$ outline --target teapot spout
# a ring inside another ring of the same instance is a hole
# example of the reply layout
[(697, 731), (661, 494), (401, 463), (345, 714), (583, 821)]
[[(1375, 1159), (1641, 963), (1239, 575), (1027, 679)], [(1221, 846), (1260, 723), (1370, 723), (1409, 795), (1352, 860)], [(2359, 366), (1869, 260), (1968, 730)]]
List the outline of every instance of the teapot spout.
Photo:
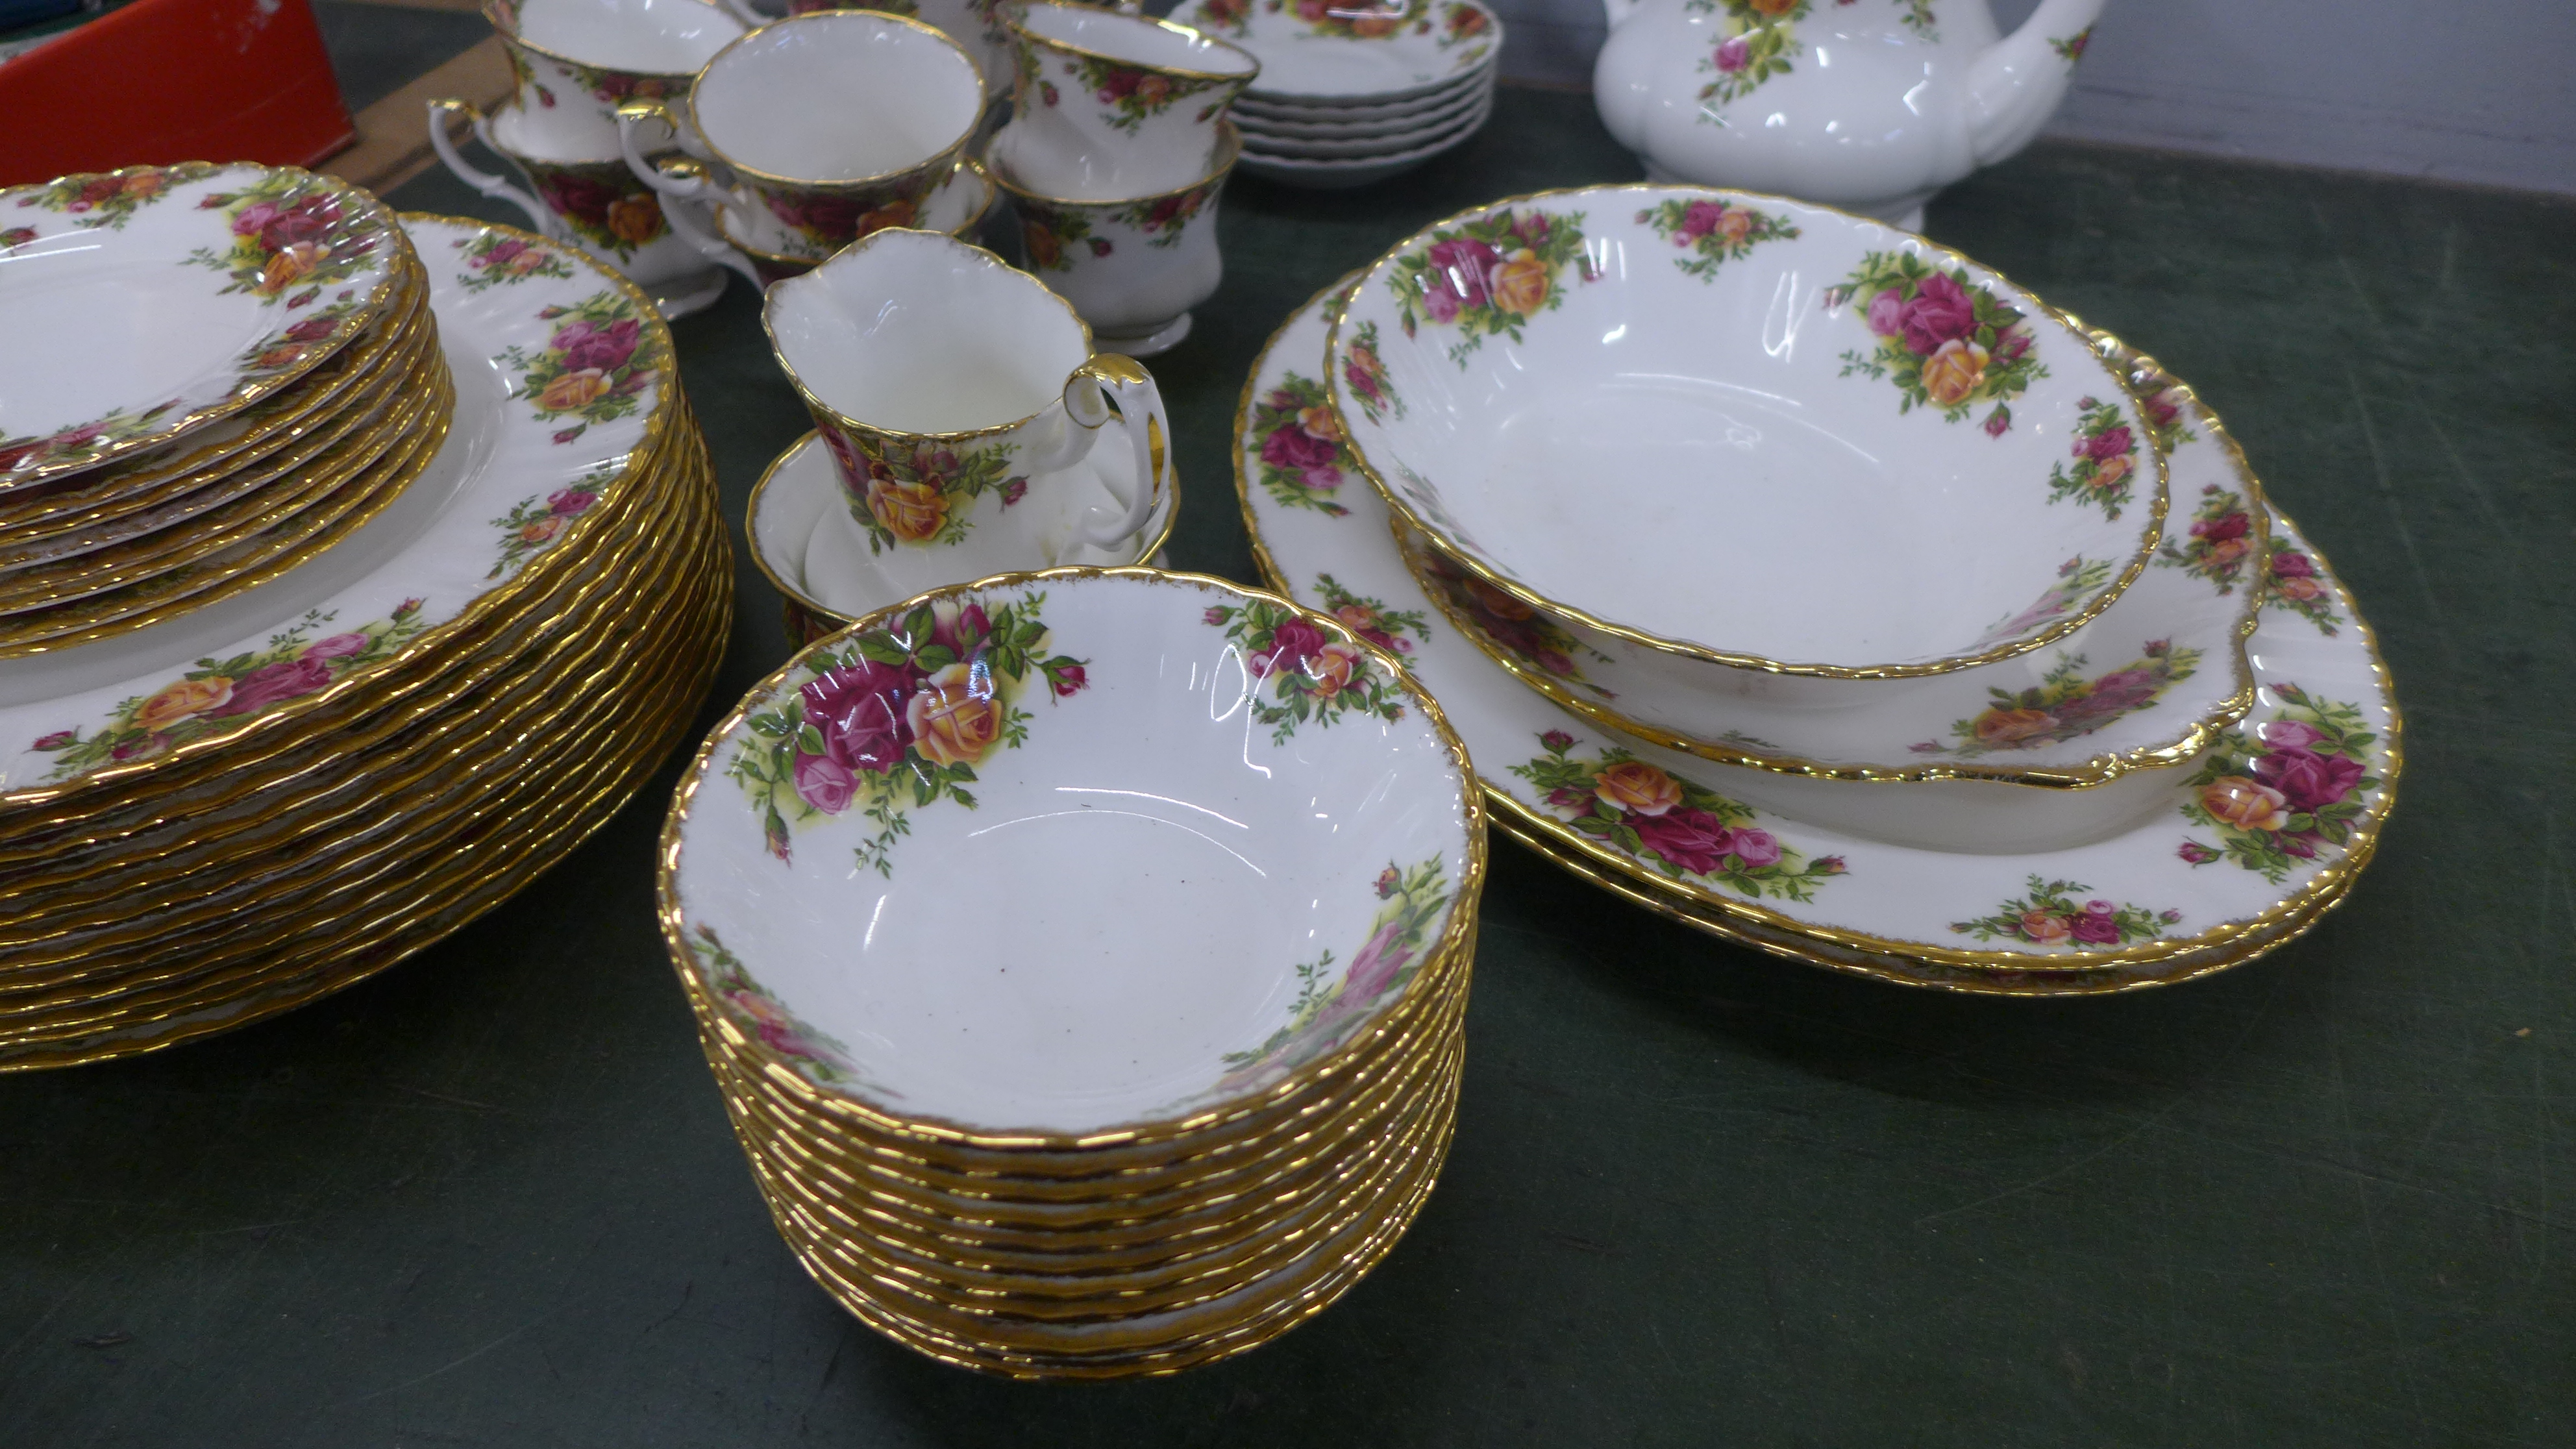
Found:
[(2014, 155), (2029, 143), (2063, 99), (2094, 23), (2107, 0), (2043, 0), (2016, 31), (1998, 41), (1975, 60), (1968, 82), (1970, 132), (1978, 165), (1990, 165)]

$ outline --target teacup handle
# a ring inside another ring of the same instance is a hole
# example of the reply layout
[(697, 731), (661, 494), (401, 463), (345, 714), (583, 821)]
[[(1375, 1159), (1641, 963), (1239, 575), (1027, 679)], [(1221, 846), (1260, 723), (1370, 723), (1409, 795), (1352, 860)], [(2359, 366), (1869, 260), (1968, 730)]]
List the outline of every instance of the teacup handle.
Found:
[(1095, 431), (1111, 419), (1111, 402), (1134, 450), (1136, 486), (1134, 499), (1116, 499), (1126, 512), (1107, 528), (1077, 524), (1075, 534), (1081, 541), (1098, 546), (1110, 546), (1136, 534), (1161, 505), (1167, 487), (1173, 486), (1169, 422), (1159, 391), (1150, 373), (1137, 361), (1119, 354), (1096, 354), (1069, 378), (1062, 396), (1069, 418), (1083, 429)]
[(471, 166), (461, 155), (447, 129), (450, 116), (464, 116), (477, 140), (497, 153), (489, 133), (488, 119), (476, 105), (457, 98), (438, 98), (427, 101), (428, 135), (435, 153), (456, 176), (486, 198), (509, 201), (529, 217), (533, 229), (555, 241), (564, 241), (564, 223), (532, 195), (499, 175)]
[(747, 258), (702, 226), (691, 205), (703, 198), (712, 209), (730, 199), (728, 192), (706, 176), (703, 166), (696, 161), (678, 159), (658, 164), (646, 156), (637, 138), (639, 130), (648, 124), (668, 127), (675, 136), (680, 132), (666, 108), (655, 102), (645, 101), (625, 103), (618, 111), (620, 150), (630, 172), (661, 196), (663, 215), (671, 230), (707, 260), (732, 269), (761, 290), (766, 284)]

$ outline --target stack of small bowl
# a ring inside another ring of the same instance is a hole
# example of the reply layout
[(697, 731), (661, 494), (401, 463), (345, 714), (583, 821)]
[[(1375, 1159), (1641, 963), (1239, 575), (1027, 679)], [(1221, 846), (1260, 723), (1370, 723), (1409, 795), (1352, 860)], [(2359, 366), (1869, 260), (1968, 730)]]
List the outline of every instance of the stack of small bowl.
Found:
[(663, 841), (658, 899), (666, 941), (699, 1021), (703, 1046), (780, 1231), (815, 1279), (860, 1319), (906, 1345), (960, 1366), (1020, 1377), (1098, 1378), (1169, 1372), (1245, 1351), (1323, 1309), (1390, 1249), (1432, 1187), (1453, 1124), (1484, 842), (1481, 807), (1455, 736), (1394, 661), (1323, 615), (1212, 579), (1140, 569), (1075, 569), (1016, 575), (928, 593), (823, 640), (762, 683), (712, 735), (675, 801)]
[(1236, 42), (1261, 60), (1261, 79), (1236, 102), (1235, 119), (1243, 138), (1243, 170), (1285, 184), (1322, 189), (1362, 186), (1404, 173), (1466, 143), (1489, 119), (1504, 31), (1500, 19), (1479, 0), (1391, 0), (1381, 8), (1327, 4), (1327, 0), (1197, 0), (1179, 13), (1193, 26)]
[[(730, 562), (703, 441), (679, 394), (668, 332), (642, 293), (575, 250), (506, 227), (383, 212), (370, 197), (350, 195), (342, 219), (377, 218), (375, 258), (403, 260), (430, 359), (396, 386), (439, 411), (416, 481), (362, 525), (325, 530), (321, 547), (253, 587), (117, 634), (11, 661), (0, 673), (0, 1070), (66, 1065), (142, 1052), (256, 1020), (347, 985), (434, 942), (520, 889), (619, 809), (685, 732), (720, 655), (730, 613)], [(161, 206), (221, 238), (257, 240), (301, 212), (232, 213), (197, 196), (314, 180), (272, 172), (268, 182), (185, 167), (79, 178), (0, 197), (87, 198), (96, 223), (80, 238), (108, 255), (162, 221)], [(53, 374), (97, 365), (83, 332), (64, 329), (55, 347), (0, 358), (0, 397), (28, 397)], [(176, 325), (193, 312), (136, 308), (171, 353), (207, 340)], [(9, 279), (35, 307), (50, 295), (40, 263)], [(212, 290), (223, 279), (174, 262), (169, 273)], [(299, 316), (351, 300), (326, 288)], [(162, 274), (150, 267), (116, 274), (130, 288)], [(43, 237), (0, 258), (43, 254)]]
[(8, 263), (0, 333), (19, 343), (0, 394), (0, 660), (61, 651), (199, 609), (278, 576), (350, 533), (400, 497), (440, 447), (454, 397), (421, 264), (388, 209), (345, 183), (290, 168), (195, 164), (75, 176), (0, 193), (0, 258)]

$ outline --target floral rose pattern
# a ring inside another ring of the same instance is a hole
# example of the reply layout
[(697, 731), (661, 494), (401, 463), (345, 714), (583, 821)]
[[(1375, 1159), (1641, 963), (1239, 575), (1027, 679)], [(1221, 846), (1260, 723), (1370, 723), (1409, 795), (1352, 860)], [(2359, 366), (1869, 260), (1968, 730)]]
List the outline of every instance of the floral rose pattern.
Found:
[(1380, 355), (1378, 330), (1375, 321), (1365, 321), (1355, 330), (1352, 345), (1345, 350), (1343, 378), (1371, 422), (1381, 422), (1388, 413), (1400, 418), (1406, 414), (1405, 402), (1395, 392)]
[(210, 193), (198, 199), (198, 208), (226, 212), (233, 240), (227, 251), (199, 248), (188, 259), (227, 275), (225, 294), (248, 291), (265, 299), (287, 295), (290, 309), (310, 304), (324, 288), (351, 278), (368, 267), (378, 242), (370, 224), (346, 216), (329, 186), (314, 177), (272, 171), (242, 191)]
[(2269, 541), (2269, 565), (2267, 573), (2267, 606), (2289, 610), (2309, 620), (2328, 638), (2338, 633), (2339, 617), (2335, 610), (2332, 590), (2313, 558), (2288, 539), (2275, 534)]
[(1900, 413), (1918, 406), (1940, 408), (1946, 421), (1961, 422), (1979, 405), (1992, 403), (1983, 427), (1997, 437), (2010, 427), (2009, 401), (2048, 372), (2031, 353), (2032, 333), (2022, 313), (1975, 284), (1963, 267), (1944, 272), (1905, 252), (1872, 252), (1850, 278), (1821, 294), (1827, 311), (1851, 304), (1878, 341), (1871, 350), (1853, 349), (1842, 354), (1844, 377), (1857, 373), (1893, 381), (1902, 395)]
[[(1102, 107), (1106, 121), (1113, 128), (1132, 135), (1138, 133), (1147, 120), (1194, 96), (1235, 87), (1238, 83), (1230, 79), (1174, 76), (1098, 57), (1085, 56), (1060, 60), (1059, 70)], [(1022, 46), (1022, 67), (1035, 80), (1031, 67), (1040, 63), (1035, 46)], [(1210, 120), (1224, 104), (1221, 96), (1203, 108), (1199, 119)], [(1047, 105), (1059, 104), (1053, 85), (1044, 85)]]
[[(804, 1022), (752, 977), (711, 926), (701, 924), (683, 937), (699, 976), (722, 1011), (749, 1035), (787, 1058), (799, 1073), (819, 1085), (838, 1085), (865, 1080), (850, 1059), (845, 1044)], [(869, 1081), (870, 1090), (890, 1096), (900, 1095)]]
[(2153, 443), (2158, 449), (2169, 454), (2181, 445), (2195, 440), (2197, 435), (2190, 426), (2191, 395), (2186, 387), (2168, 374), (2154, 369), (2131, 374), (2129, 379), (2146, 415)]
[[(1937, 40), (1938, 36), (1933, 8), (1933, 0), (1896, 0), (1901, 12), (1899, 20), (1926, 40)], [(1847, 5), (1852, 0), (1839, 0)]]
[(1381, 0), (1270, 0), (1265, 0), (1265, 10), (1270, 13), (1292, 13), (1303, 23), (1309, 35), (1357, 39), (1380, 39), (1400, 33), (1424, 8), (1422, 0), (1388, 6)]
[[(214, 164), (198, 162), (168, 167), (135, 167), (107, 173), (69, 176), (30, 190), (15, 203), (19, 208), (37, 208), (79, 218), (80, 227), (120, 230), (139, 209), (160, 199), (175, 185), (202, 178), (222, 168)], [(21, 237), (16, 230), (0, 234), (0, 245), (10, 245), (34, 237), (32, 228)]]
[(2088, 26), (2072, 36), (2064, 38), (2052, 38), (2049, 43), (2056, 53), (2071, 66), (2080, 60), (2088, 45), (2094, 27)]
[(1358, 475), (1337, 419), (1327, 401), (1323, 384), (1290, 370), (1282, 376), (1279, 386), (1254, 399), (1251, 423), (1251, 459), (1257, 480), (1274, 500), (1286, 506), (1310, 508), (1337, 518), (1350, 510), (1335, 499), (1344, 485)]
[(1796, 239), (1801, 230), (1784, 218), (1721, 200), (1672, 198), (1636, 214), (1635, 218), (1692, 255), (1673, 259), (1683, 273), (1711, 282), (1723, 261), (1744, 257), (1759, 242), (1775, 239)]
[(2065, 615), (2110, 577), (2111, 562), (2090, 560), (2079, 555), (2066, 561), (2058, 570), (2058, 582), (2052, 585), (2030, 606), (1990, 627), (1977, 641), (1979, 647), (2017, 635), (2035, 625)]
[(792, 231), (801, 242), (826, 256), (858, 239), (883, 229), (914, 226), (922, 202), (937, 183), (936, 177), (868, 187), (853, 191), (825, 191), (771, 186), (758, 188), (760, 198), (774, 217)]
[(2193, 794), (2180, 809), (2186, 818), (2217, 833), (2217, 846), (2187, 837), (2177, 853), (2194, 866), (2230, 859), (2278, 884), (2293, 870), (2347, 844), (2364, 794), (2382, 782), (2372, 771), (2371, 747), (2377, 740), (2354, 703), (2314, 699), (2293, 684), (2279, 684), (2270, 690), (2282, 703), (2274, 719), (2253, 733), (2231, 732), (2186, 783)]
[(529, 400), (540, 420), (574, 419), (572, 426), (554, 434), (556, 444), (571, 443), (591, 425), (631, 415), (639, 406), (639, 397), (654, 382), (661, 359), (659, 348), (646, 345), (654, 338), (627, 295), (619, 290), (604, 290), (571, 306), (548, 306), (537, 314), (540, 319), (561, 322), (543, 349), (532, 355), (515, 344), (499, 359), (520, 376), (515, 396)]
[(2118, 406), (2089, 396), (2079, 399), (2080, 416), (2069, 462), (2060, 462), (2051, 472), (2049, 502), (2053, 504), (2070, 498), (2102, 508), (2109, 519), (2117, 520), (2131, 493), (2139, 465), (2136, 432), (2127, 425)]
[(1463, 631), (1529, 667), (1606, 700), (1617, 698), (1615, 692), (1591, 682), (1581, 668), (1581, 659), (1604, 660), (1608, 657), (1583, 644), (1558, 621), (1506, 592), (1468, 574), (1427, 550), (1407, 549), (1408, 560), (1421, 580), (1436, 590), (1433, 596)]
[(2004, 903), (1995, 913), (1979, 919), (1952, 923), (1951, 930), (1983, 940), (2006, 940), (2078, 951), (2114, 948), (2164, 935), (2165, 928), (2182, 920), (2179, 910), (2161, 910), (2097, 898), (2077, 899), (2092, 888), (2080, 882), (2046, 879), (2034, 873), (2027, 879), (2025, 897)]
[(520, 162), (533, 176), (540, 198), (585, 242), (626, 262), (638, 251), (669, 233), (657, 195), (623, 166), (558, 165), (532, 161)]
[(1818, 884), (1847, 872), (1841, 857), (1809, 858), (1755, 824), (1755, 810), (1613, 746), (1587, 756), (1574, 753), (1575, 737), (1563, 730), (1551, 730), (1538, 737), (1545, 753), (1509, 768), (1539, 791), (1547, 806), (1573, 828), (1655, 868), (1668, 877), (1718, 887), (1756, 899), (1770, 897), (1811, 903)]
[(1050, 207), (1022, 198), (1015, 198), (1014, 206), (1020, 216), (1023, 245), (1029, 270), (1067, 272), (1075, 267), (1075, 246), (1086, 246), (1095, 258), (1112, 254), (1113, 244), (1109, 238), (1092, 236), (1087, 216), (1078, 210)]
[(1361, 638), (1400, 657), (1413, 653), (1416, 639), (1427, 642), (1430, 636), (1427, 622), (1422, 612), (1390, 610), (1381, 600), (1353, 595), (1328, 573), (1316, 575), (1316, 589), (1326, 609)]
[(234, 731), (288, 701), (321, 691), (344, 674), (383, 663), (423, 630), (420, 599), (405, 600), (383, 619), (326, 633), (336, 615), (316, 610), (271, 638), (264, 647), (223, 658), (205, 658), (151, 694), (123, 700), (95, 733), (70, 728), (38, 738), (31, 747), (54, 756), (48, 780), (61, 781), (107, 766), (152, 758), (189, 741)]
[(470, 295), (499, 286), (514, 285), (532, 276), (571, 281), (575, 274), (570, 263), (555, 251), (536, 242), (487, 230), (455, 241), (452, 245), (462, 250), (466, 272), (462, 274), (463, 289)]
[(1389, 279), (1406, 336), (1415, 336), (1421, 324), (1456, 328), (1462, 339), (1448, 353), (1463, 371), (1467, 358), (1489, 335), (1503, 335), (1519, 343), (1526, 320), (1561, 305), (1562, 275), (1570, 265), (1585, 283), (1599, 276), (1584, 246), (1581, 212), (1558, 215), (1535, 208), (1503, 208), (1449, 230), (1435, 230), (1428, 245), (1399, 257)]
[(1251, 18), (1254, 12), (1254, 0), (1200, 0), (1189, 21), (1203, 31), (1221, 30), (1228, 34), (1239, 37), (1249, 34)]
[(1033, 716), (1017, 702), (1033, 684), (1059, 702), (1087, 688), (1086, 662), (1050, 651), (1051, 635), (1041, 616), (1046, 595), (1033, 593), (990, 604), (982, 595), (917, 607), (895, 627), (870, 630), (810, 658), (796, 692), (747, 718), (749, 736), (724, 767), (760, 811), (770, 853), (791, 864), (793, 829), (855, 810), (878, 830), (855, 848), (857, 866), (891, 877), (893, 845), (910, 830), (908, 812), (946, 799), (973, 810), (976, 769), (991, 753), (1023, 744)]
[[(1700, 92), (1698, 100), (1720, 106), (1745, 97), (1773, 76), (1793, 71), (1792, 60), (1804, 50), (1792, 33), (1793, 24), (1809, 12), (1809, 0), (1686, 0), (1685, 10), (1698, 13), (1722, 11), (1724, 35), (1719, 44), (1699, 61), (1698, 72), (1715, 76)], [(1718, 124), (1711, 105), (1703, 105), (1698, 118), (1704, 123)]]
[(1391, 861), (1375, 879), (1374, 892), (1381, 902), (1368, 935), (1345, 967), (1336, 973), (1332, 950), (1294, 968), (1300, 991), (1289, 1005), (1289, 1020), (1258, 1047), (1222, 1057), (1233, 1068), (1213, 1090), (1229, 1093), (1276, 1078), (1320, 1057), (1340, 1043), (1383, 1002), (1392, 998), (1418, 973), (1447, 916), (1454, 889), (1440, 856), (1405, 867)]
[(582, 482), (542, 495), (533, 495), (491, 523), (503, 533), (503, 547), (487, 578), (497, 579), (523, 565), (527, 558), (551, 544), (573, 521), (592, 508), (600, 500), (600, 488), (616, 476), (620, 465), (610, 464)]
[(2214, 584), (2221, 595), (2232, 593), (2245, 574), (2257, 541), (2254, 520), (2242, 495), (2214, 484), (2205, 485), (2185, 543), (2178, 545), (2168, 539), (2159, 548), (2158, 566), (2178, 568)]
[(988, 492), (998, 494), (1006, 508), (1025, 495), (1028, 478), (1009, 472), (1014, 447), (1006, 442), (977, 447), (954, 447), (932, 442), (917, 443), (825, 426), (820, 433), (841, 472), (846, 492), (857, 491), (865, 509), (852, 515), (868, 535), (872, 553), (899, 546), (942, 546), (961, 542), (970, 528), (974, 501)]
[(1227, 640), (1239, 650), (1252, 683), (1249, 706), (1252, 720), (1271, 727), (1273, 743), (1283, 743), (1310, 719), (1323, 729), (1351, 715), (1394, 722), (1405, 716), (1404, 693), (1392, 675), (1376, 664), (1361, 648), (1326, 633), (1287, 606), (1256, 600), (1237, 605), (1210, 606), (1203, 617), (1208, 626), (1224, 628)]
[[(1184, 191), (1133, 203), (1111, 214), (1111, 218), (1146, 235), (1148, 246), (1159, 250), (1179, 246), (1188, 223), (1195, 219), (1223, 188), (1221, 180)], [(1103, 242), (1096, 245), (1095, 254), (1106, 254), (1107, 244)]]
[(1969, 758), (2003, 751), (2038, 748), (2081, 737), (2135, 712), (2151, 707), (2166, 689), (2194, 673), (2202, 651), (2173, 648), (2167, 640), (2149, 640), (2142, 646), (2141, 657), (2113, 671), (2091, 679), (2084, 678), (2085, 655), (2063, 655), (2038, 686), (2019, 692), (1990, 688), (1990, 705), (1975, 717), (1954, 722), (1951, 743), (1925, 742), (1909, 747), (1916, 752)]

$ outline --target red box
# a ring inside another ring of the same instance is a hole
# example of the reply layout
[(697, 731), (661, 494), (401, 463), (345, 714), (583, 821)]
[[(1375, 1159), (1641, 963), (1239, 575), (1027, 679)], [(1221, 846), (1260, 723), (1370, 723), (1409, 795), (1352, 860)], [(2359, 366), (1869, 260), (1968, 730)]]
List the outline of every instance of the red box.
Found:
[(0, 66), (0, 186), (46, 181), (58, 175), (191, 160), (311, 165), (347, 146), (356, 135), (307, 0), (138, 0)]

